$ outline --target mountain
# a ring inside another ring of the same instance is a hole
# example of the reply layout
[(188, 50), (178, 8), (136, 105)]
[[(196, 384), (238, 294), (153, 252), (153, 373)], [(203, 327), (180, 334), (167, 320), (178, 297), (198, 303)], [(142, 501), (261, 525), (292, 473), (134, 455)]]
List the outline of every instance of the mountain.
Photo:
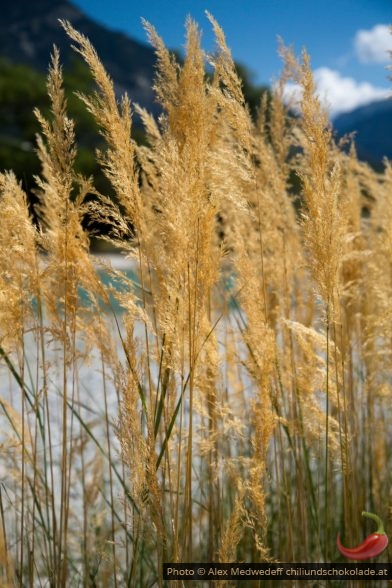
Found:
[(128, 92), (132, 100), (139, 103), (151, 111), (157, 111), (152, 89), (155, 58), (153, 49), (119, 32), (112, 31), (95, 22), (67, 0), (12, 0), (3, 6), (0, 22), (0, 56), (13, 62), (26, 64), (43, 72), (47, 71), (53, 44), (60, 48), (62, 62), (65, 66), (71, 62), (75, 53), (70, 47), (71, 43), (57, 20), (61, 18), (69, 20), (73, 26), (89, 38), (113, 80), (118, 93)]
[(367, 161), (376, 168), (381, 168), (384, 156), (392, 160), (392, 99), (373, 102), (365, 106), (360, 107), (348, 113), (341, 114), (333, 121), (333, 125), (339, 136), (355, 131), (355, 142), (357, 149), (359, 159)]

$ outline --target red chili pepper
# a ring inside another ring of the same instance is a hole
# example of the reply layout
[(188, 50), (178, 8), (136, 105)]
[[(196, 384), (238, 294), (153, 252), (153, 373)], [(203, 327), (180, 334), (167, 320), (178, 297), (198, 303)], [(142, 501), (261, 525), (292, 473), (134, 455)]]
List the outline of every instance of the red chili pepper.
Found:
[(361, 516), (366, 516), (375, 520), (378, 525), (377, 531), (368, 536), (360, 545), (354, 548), (345, 548), (340, 541), (340, 532), (338, 533), (337, 540), (337, 545), (340, 552), (347, 558), (357, 560), (364, 560), (376, 557), (385, 549), (388, 544), (388, 538), (385, 532), (383, 524), (380, 518), (376, 515), (369, 512), (363, 511)]

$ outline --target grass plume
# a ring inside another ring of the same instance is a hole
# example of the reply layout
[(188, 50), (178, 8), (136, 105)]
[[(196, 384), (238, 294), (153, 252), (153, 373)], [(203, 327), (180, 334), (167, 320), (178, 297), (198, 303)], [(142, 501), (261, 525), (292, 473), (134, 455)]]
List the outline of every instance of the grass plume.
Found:
[[(58, 49), (54, 49), (47, 84), (52, 111), (48, 119), (36, 111), (41, 130), (36, 147), (42, 170), (37, 179), (37, 223), (33, 222), (26, 196), (12, 171), (0, 174), (0, 272), (1, 466), (6, 475), (0, 489), (0, 579), (3, 586), (163, 586), (162, 563), (169, 561), (319, 561), (335, 559), (334, 537), (341, 528), (353, 542), (359, 534), (360, 510), (372, 510), (388, 521), (391, 460), (390, 361), (392, 280), (389, 268), (392, 258), (391, 165), (379, 175), (357, 159), (354, 144), (348, 150), (335, 141), (328, 115), (318, 98), (307, 52), (300, 61), (282, 45), (285, 69), (269, 100), (262, 97), (257, 121), (252, 119), (224, 33), (213, 17), (207, 14), (217, 42), (213, 55), (203, 53), (199, 26), (189, 18), (186, 23), (186, 56), (180, 65), (151, 24), (143, 22), (156, 54), (155, 93), (163, 113), (157, 120), (125, 96), (120, 99), (91, 42), (67, 22), (61, 24), (90, 70), (96, 89), (79, 96), (97, 123), (106, 145), (96, 156), (115, 192), (113, 200), (94, 189), (94, 180), (75, 173), (77, 123), (68, 118)], [(125, 272), (90, 254), (90, 235), (83, 225), (85, 215), (110, 229), (105, 238), (117, 251)], [(300, 115), (292, 118), (283, 99), (285, 83), (291, 78), (302, 88)], [(132, 116), (136, 110), (146, 129), (147, 144), (134, 142)], [(371, 207), (369, 219), (362, 212)]]

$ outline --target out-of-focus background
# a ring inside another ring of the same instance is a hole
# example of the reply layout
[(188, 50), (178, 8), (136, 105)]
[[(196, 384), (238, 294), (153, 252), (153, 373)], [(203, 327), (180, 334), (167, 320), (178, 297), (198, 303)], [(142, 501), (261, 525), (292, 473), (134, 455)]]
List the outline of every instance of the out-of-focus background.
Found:
[[(298, 53), (305, 47), (310, 54), (320, 95), (329, 105), (331, 119), (338, 135), (355, 131), (359, 158), (370, 163), (375, 169), (381, 169), (383, 156), (392, 157), (392, 88), (386, 67), (391, 60), (392, 40), (389, 27), (392, 20), (390, 0), (235, 0), (155, 0), (144, 2), (93, 0), (14, 0), (3, 7), (0, 27), (0, 169), (13, 169), (29, 194), (34, 192), (34, 176), (39, 170), (35, 149), (35, 135), (39, 128), (32, 110), (37, 106), (45, 113), (48, 108), (45, 79), (53, 43), (60, 47), (70, 112), (77, 122), (78, 169), (86, 174), (95, 176), (98, 189), (106, 189), (105, 180), (98, 169), (93, 148), (100, 145), (92, 119), (73, 92), (90, 88), (92, 84), (90, 75), (82, 61), (72, 50), (58, 19), (68, 19), (78, 29), (90, 38), (115, 83), (118, 93), (128, 92), (131, 99), (159, 115), (152, 88), (154, 73), (154, 51), (148, 44), (142, 22), (142, 17), (153, 24), (166, 43), (181, 59), (184, 43), (184, 24), (188, 15), (200, 24), (204, 47), (207, 52), (214, 50), (211, 28), (204, 11), (210, 11), (223, 28), (244, 82), (244, 92), (252, 110), (256, 109), (262, 90), (268, 88), (279, 76), (282, 67), (278, 52), (278, 35)], [(134, 137), (143, 142), (143, 130), (135, 120)], [(298, 91), (294, 84), (288, 84), (288, 94)]]

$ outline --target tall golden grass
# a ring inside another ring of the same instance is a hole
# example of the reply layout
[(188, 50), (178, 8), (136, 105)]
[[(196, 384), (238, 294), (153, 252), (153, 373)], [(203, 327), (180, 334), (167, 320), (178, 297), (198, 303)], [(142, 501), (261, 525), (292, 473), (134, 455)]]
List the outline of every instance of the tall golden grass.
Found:
[[(162, 562), (233, 561), (338, 561), (335, 538), (340, 529), (348, 545), (361, 538), (361, 510), (376, 511), (390, 526), (391, 497), (392, 369), (392, 168), (388, 162), (380, 175), (356, 158), (355, 148), (336, 143), (327, 113), (316, 95), (308, 54), (297, 60), (289, 49), (281, 48), (286, 67), (269, 103), (262, 99), (257, 122), (250, 115), (223, 31), (209, 14), (217, 44), (214, 55), (204, 55), (197, 25), (188, 19), (185, 62), (180, 66), (151, 25), (144, 23), (157, 55), (156, 94), (164, 113), (158, 121), (124, 97), (118, 102), (112, 83), (90, 42), (67, 22), (62, 24), (91, 71), (97, 91), (80, 97), (98, 124), (108, 148), (97, 156), (117, 198), (96, 193), (92, 181), (75, 173), (77, 122), (68, 119), (58, 50), (54, 50), (47, 83), (53, 113), (48, 120), (36, 112), (41, 128), (37, 149), (43, 171), (37, 179), (39, 224), (33, 223), (24, 191), (11, 171), (0, 175), (0, 319), (1, 393), (0, 579), (2, 586), (163, 586)], [(103, 281), (89, 250), (89, 235), (81, 226), (85, 214), (110, 228), (107, 238), (129, 262), (137, 275), (137, 281), (101, 262), (110, 282)], [(290, 117), (282, 95), (288, 78), (302, 86), (300, 117)], [(149, 143), (139, 147), (132, 138), (132, 110), (139, 112)], [(206, 76), (206, 60), (213, 68), (213, 76)], [(292, 184), (295, 178), (301, 189), (295, 195)]]

